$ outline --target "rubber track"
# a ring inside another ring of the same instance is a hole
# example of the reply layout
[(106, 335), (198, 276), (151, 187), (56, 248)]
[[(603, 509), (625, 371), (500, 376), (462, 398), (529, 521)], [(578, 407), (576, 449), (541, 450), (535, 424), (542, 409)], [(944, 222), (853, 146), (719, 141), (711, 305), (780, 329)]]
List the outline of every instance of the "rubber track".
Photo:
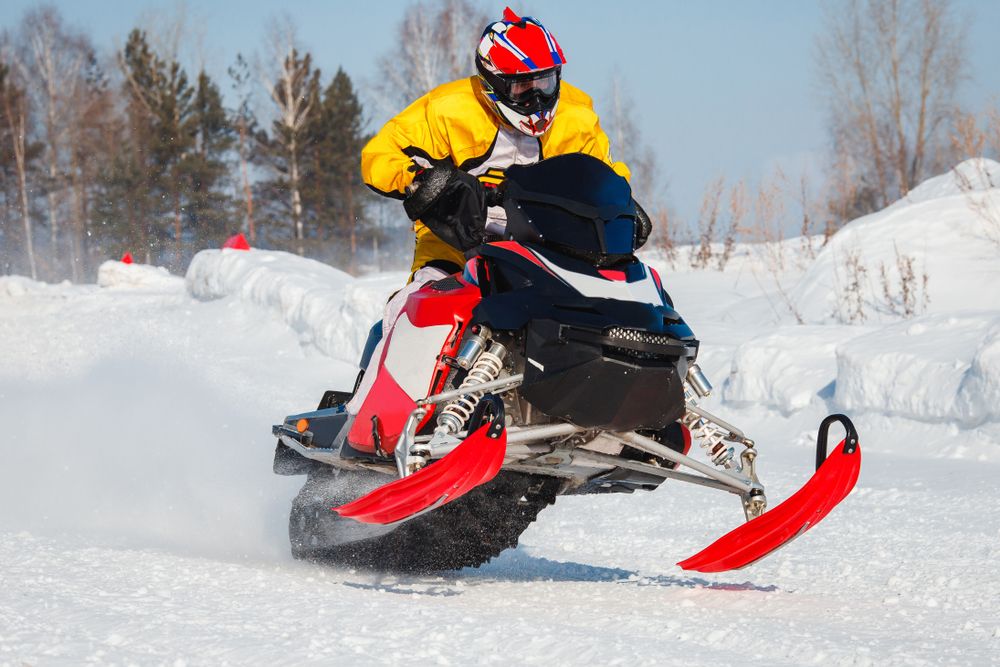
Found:
[(359, 487), (372, 487), (387, 478), (373, 473), (324, 470), (313, 472), (293, 503), (289, 524), (289, 533), (293, 557), (363, 568), (402, 572), (428, 572), (482, 565), (505, 550), (516, 546), (520, 536), (535, 519), (541, 510), (554, 502), (561, 482), (552, 478), (502, 471), (494, 480), (473, 490), (461, 498), (438, 509), (405, 522), (385, 535), (337, 546), (337, 536), (354, 527), (344, 525), (352, 520), (337, 516), (330, 508), (359, 496)]

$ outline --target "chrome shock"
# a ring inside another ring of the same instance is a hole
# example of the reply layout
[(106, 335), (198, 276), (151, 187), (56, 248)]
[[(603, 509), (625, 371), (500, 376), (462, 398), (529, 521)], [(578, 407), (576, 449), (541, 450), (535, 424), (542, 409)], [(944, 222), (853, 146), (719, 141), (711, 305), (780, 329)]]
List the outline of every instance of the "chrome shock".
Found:
[(459, 432), (471, 416), (484, 393), (480, 391), (475, 391), (474, 387), (497, 379), (503, 368), (503, 361), (507, 351), (501, 343), (493, 342), (487, 350), (481, 351), (469, 369), (465, 378), (458, 389), (462, 390), (469, 389), (469, 392), (450, 402), (443, 408), (437, 419), (436, 434), (444, 434), (453, 435)]
[[(689, 429), (692, 439), (697, 439), (701, 447), (705, 449), (710, 460), (717, 466), (729, 469), (734, 467), (735, 448), (727, 445), (725, 441), (729, 435), (729, 431), (690, 410), (686, 410), (680, 421), (685, 426)], [(686, 406), (696, 406), (698, 398), (705, 398), (711, 393), (712, 387), (706, 376), (697, 365), (693, 364), (689, 369), (684, 385)]]

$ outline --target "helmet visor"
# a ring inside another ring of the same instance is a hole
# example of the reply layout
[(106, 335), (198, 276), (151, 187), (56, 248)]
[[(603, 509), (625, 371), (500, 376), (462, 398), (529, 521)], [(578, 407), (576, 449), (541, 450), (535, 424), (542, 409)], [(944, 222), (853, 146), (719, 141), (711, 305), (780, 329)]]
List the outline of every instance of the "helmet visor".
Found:
[(507, 97), (516, 104), (527, 104), (535, 97), (550, 98), (558, 92), (559, 82), (559, 68), (554, 68), (540, 72), (507, 78)]

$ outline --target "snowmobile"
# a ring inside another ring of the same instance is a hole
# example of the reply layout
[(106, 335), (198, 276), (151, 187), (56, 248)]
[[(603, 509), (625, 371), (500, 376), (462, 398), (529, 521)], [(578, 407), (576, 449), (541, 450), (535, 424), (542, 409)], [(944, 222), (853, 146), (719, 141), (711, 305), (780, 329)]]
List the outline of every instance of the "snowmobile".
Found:
[[(507, 169), (502, 203), (508, 219), (503, 237), (487, 238), (461, 272), (423, 286), (409, 297), (377, 359), (363, 359), (361, 373), (377, 374), (356, 416), (345, 411), (351, 392), (327, 391), (316, 410), (288, 416), (271, 430), (278, 439), (273, 468), (279, 474), (307, 474), (307, 480), (291, 506), (289, 532), (293, 556), (398, 571), (433, 571), (480, 565), (517, 543), (522, 532), (560, 495), (652, 491), (668, 479), (713, 488), (739, 496), (746, 522), (679, 565), (688, 571), (715, 572), (741, 568), (759, 560), (812, 527), (849, 493), (858, 478), (861, 456), (857, 432), (846, 415), (830, 415), (819, 427), (815, 474), (798, 492), (770, 511), (757, 471), (758, 447), (743, 431), (700, 406), (713, 389), (697, 363), (700, 343), (675, 308), (657, 272), (634, 256), (637, 211), (627, 181), (596, 158), (573, 153)], [(827, 439), (834, 423), (842, 424), (846, 437), (827, 457)], [(690, 452), (695, 442), (705, 455)]]

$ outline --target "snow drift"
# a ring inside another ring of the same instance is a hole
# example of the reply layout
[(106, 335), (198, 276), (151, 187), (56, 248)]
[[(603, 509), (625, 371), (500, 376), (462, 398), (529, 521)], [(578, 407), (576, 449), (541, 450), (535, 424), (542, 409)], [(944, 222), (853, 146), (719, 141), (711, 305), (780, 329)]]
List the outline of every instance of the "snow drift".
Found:
[[(918, 290), (923, 272), (929, 277), (927, 314), (973, 309), (1000, 309), (1000, 290), (982, 288), (1000, 283), (1000, 164), (987, 159), (965, 161), (948, 173), (925, 181), (906, 196), (885, 209), (853, 221), (835, 234), (792, 291), (791, 297), (803, 318), (810, 323), (824, 323), (848, 320), (846, 300), (853, 277), (848, 267), (848, 259), (855, 256), (866, 271), (857, 277), (860, 284), (860, 299), (868, 321), (891, 322), (901, 319), (899, 312), (893, 313), (884, 296), (880, 268), (885, 268), (891, 291), (898, 295), (900, 281), (897, 256), (914, 258)], [(996, 213), (995, 220), (983, 211)]]
[[(811, 326), (789, 326), (744, 342), (736, 351), (722, 397), (736, 405), (762, 404), (787, 414), (815, 403), (830, 402), (832, 408), (858, 413), (879, 413), (928, 422), (952, 422), (967, 427), (1000, 420), (1000, 290), (988, 288), (1000, 282), (1000, 218), (1000, 164), (987, 160), (969, 160), (948, 173), (925, 181), (906, 197), (881, 211), (854, 221), (837, 233), (805, 272), (790, 294), (800, 313)], [(884, 266), (892, 295), (899, 291), (898, 257), (914, 257), (918, 274), (926, 273), (929, 302), (920, 316), (904, 321), (899, 304), (886, 298), (880, 275)], [(845, 319), (846, 261), (852, 254), (860, 259), (862, 268), (857, 296), (866, 315), (864, 325), (837, 325)]]
[(355, 364), (360, 357), (371, 326), (381, 318), (384, 305), (390, 295), (406, 282), (406, 273), (389, 273), (370, 278), (357, 278), (320, 262), (277, 251), (203, 250), (193, 258), (186, 275), (187, 287), (194, 297), (205, 300), (229, 297), (262, 307), (279, 317), (299, 335), (302, 343), (312, 345), (331, 358)]

